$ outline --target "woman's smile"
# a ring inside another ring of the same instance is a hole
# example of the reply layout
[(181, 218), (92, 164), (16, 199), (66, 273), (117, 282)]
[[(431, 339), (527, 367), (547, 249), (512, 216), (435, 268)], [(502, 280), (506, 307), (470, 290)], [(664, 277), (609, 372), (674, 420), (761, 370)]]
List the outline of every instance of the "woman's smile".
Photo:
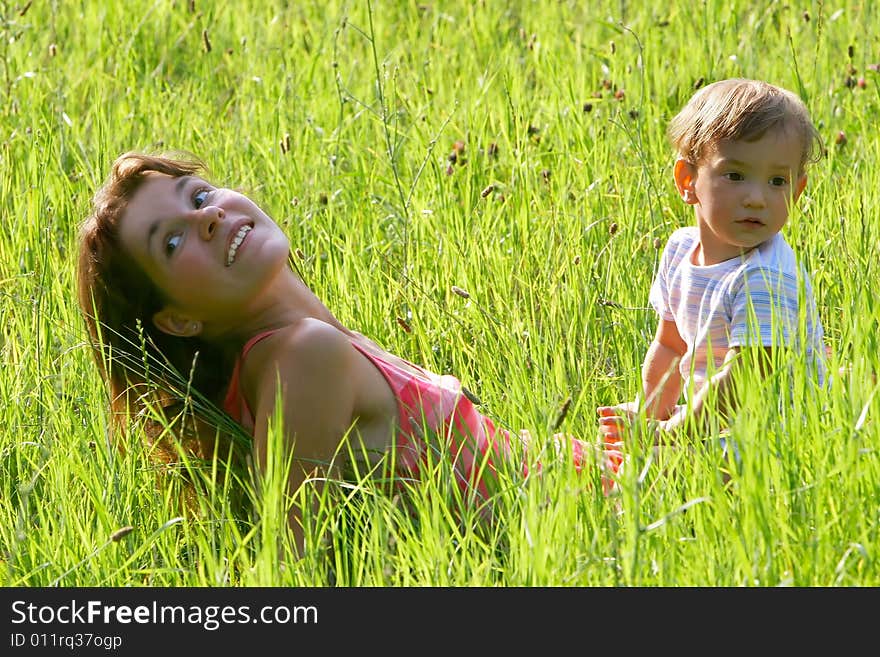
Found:
[(238, 225), (231, 230), (226, 259), (226, 267), (230, 266), (235, 262), (237, 255), (248, 235), (253, 229), (253, 225), (250, 221)]

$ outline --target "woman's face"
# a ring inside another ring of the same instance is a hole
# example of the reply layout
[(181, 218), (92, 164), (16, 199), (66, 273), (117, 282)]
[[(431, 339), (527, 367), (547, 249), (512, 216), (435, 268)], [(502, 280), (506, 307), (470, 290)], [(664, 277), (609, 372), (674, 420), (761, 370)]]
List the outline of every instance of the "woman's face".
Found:
[[(290, 247), (287, 237), (276, 223), (246, 196), (228, 189), (218, 189), (196, 176), (173, 177), (153, 172), (149, 175), (132, 197), (122, 216), (119, 229), (121, 245), (169, 300), (165, 307), (181, 319), (227, 326), (246, 318), (261, 295), (286, 266)], [(156, 321), (157, 325), (168, 333), (167, 327)]]

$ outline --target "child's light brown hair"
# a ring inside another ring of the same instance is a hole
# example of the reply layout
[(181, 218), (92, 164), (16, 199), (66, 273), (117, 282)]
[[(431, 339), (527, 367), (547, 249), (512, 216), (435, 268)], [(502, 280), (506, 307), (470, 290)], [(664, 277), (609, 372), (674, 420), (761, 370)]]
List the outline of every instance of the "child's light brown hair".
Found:
[(681, 111), (670, 121), (667, 136), (682, 158), (696, 165), (720, 142), (728, 140), (742, 140), (749, 141), (760, 139), (767, 131), (781, 129), (797, 135), (803, 144), (799, 173), (803, 173), (809, 163), (818, 162), (824, 151), (821, 138), (810, 117), (807, 109), (800, 97), (790, 91), (762, 81), (739, 78), (732, 78), (713, 83), (696, 92)]

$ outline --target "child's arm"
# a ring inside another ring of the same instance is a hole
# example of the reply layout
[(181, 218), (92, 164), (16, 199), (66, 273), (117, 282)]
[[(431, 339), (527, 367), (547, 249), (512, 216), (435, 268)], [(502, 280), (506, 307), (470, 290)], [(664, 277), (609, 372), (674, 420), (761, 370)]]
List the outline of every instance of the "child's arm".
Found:
[[(644, 357), (642, 368), (643, 392), (646, 406), (645, 410), (647, 417), (664, 421), (673, 417), (681, 394), (682, 380), (678, 367), (679, 362), (687, 348), (674, 321), (659, 319), (655, 335)], [(596, 409), (600, 417), (599, 430), (605, 450), (617, 451), (629, 424), (638, 418), (639, 399), (611, 406), (601, 406)]]
[[(731, 319), (728, 329), (731, 346), (726, 353), (721, 369), (707, 381), (695, 395), (689, 408), (682, 408), (666, 421), (660, 424), (660, 439), (663, 431), (680, 432), (689, 417), (693, 421), (686, 424), (690, 434), (706, 437), (711, 429), (706, 408), (711, 405), (726, 422), (730, 421), (738, 410), (733, 383), (747, 363), (756, 363), (759, 376), (764, 377), (772, 370), (774, 343), (790, 346), (799, 329), (800, 305), (797, 270), (784, 259), (778, 258), (779, 262), (746, 271), (740, 286), (731, 300)], [(810, 290), (807, 286), (807, 312), (811, 314), (815, 312)], [(816, 327), (809, 321), (809, 331), (817, 331)]]
[[(654, 443), (659, 445), (673, 443), (675, 435), (707, 436), (711, 428), (709, 418), (710, 398), (714, 398), (710, 405), (727, 421), (737, 412), (737, 402), (734, 392), (734, 381), (744, 366), (743, 350), (738, 346), (728, 349), (721, 369), (706, 381), (694, 397), (690, 405), (679, 405), (669, 417), (654, 424)], [(600, 429), (606, 448), (617, 449), (619, 444), (630, 430), (630, 424), (636, 418), (635, 413), (620, 413), (616, 407), (602, 407), (600, 411)], [(761, 351), (759, 365), (762, 376), (769, 372), (770, 354), (770, 347), (753, 347)]]
[[(733, 392), (735, 378), (745, 365), (741, 347), (732, 347), (727, 351), (721, 369), (705, 382), (701, 388), (694, 396), (692, 404), (680, 407), (668, 420), (659, 423), (656, 438), (658, 443), (666, 442), (664, 434), (672, 434), (681, 433), (686, 427), (691, 435), (706, 436), (710, 430), (707, 411), (707, 401), (710, 396), (715, 397), (714, 408), (728, 422), (736, 413), (738, 404)], [(762, 376), (766, 376), (772, 360), (770, 347), (750, 347), (759, 350), (759, 370)], [(689, 417), (691, 422), (686, 424)]]
[(678, 366), (679, 362), (686, 352), (686, 345), (680, 334), (674, 321), (659, 319), (655, 336), (646, 353), (642, 368), (642, 381), (647, 417), (663, 420), (670, 418), (680, 398), (682, 381)]
[[(674, 411), (680, 397), (682, 381), (678, 368), (678, 363), (685, 352), (686, 346), (674, 322), (660, 319), (653, 340), (649, 346), (644, 358), (642, 368), (642, 388), (648, 417), (661, 420), (668, 419)], [(639, 414), (639, 399), (610, 406), (602, 406), (597, 409), (599, 415), (604, 417), (623, 416), (633, 419)]]

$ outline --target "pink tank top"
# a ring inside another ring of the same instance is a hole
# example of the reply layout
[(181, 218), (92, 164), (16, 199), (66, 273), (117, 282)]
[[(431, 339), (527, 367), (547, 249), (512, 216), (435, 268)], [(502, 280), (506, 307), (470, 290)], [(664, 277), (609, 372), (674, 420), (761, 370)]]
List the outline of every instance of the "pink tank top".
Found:
[[(400, 478), (418, 478), (423, 467), (430, 463), (436, 464), (448, 454), (455, 466), (456, 479), (463, 492), (477, 491), (484, 500), (488, 497), (485, 474), (495, 475), (498, 463), (512, 456), (510, 431), (496, 427), (493, 421), (479, 413), (473, 403), (463, 391), (460, 381), (455, 376), (435, 374), (405, 361), (415, 371), (410, 371), (368, 350), (352, 339), (351, 344), (379, 370), (389, 385), (397, 403), (397, 428), (394, 472)], [(254, 419), (252, 411), (241, 393), (239, 380), (241, 363), (256, 343), (273, 334), (274, 330), (255, 335), (245, 344), (233, 370), (223, 409), (252, 435), (254, 428)], [(583, 460), (583, 444), (572, 439), (572, 449), (576, 467), (580, 470)], [(522, 472), (528, 475), (528, 468), (523, 459)]]

